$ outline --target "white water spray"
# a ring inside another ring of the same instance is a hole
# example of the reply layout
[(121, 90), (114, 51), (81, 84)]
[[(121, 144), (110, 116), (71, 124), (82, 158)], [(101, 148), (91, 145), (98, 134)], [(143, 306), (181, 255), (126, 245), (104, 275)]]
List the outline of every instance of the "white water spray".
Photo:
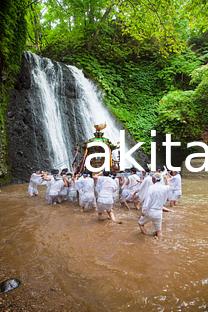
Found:
[(46, 67), (43, 68), (42, 62), (42, 58), (32, 53), (33, 61), (34, 59), (36, 67), (33, 67), (31, 74), (33, 78), (35, 87), (37, 88), (37, 93), (40, 100), (41, 108), (40, 116), (42, 117), (42, 121), (44, 125), (44, 129), (47, 139), (47, 143), (49, 152), (50, 162), (53, 167), (66, 167), (70, 166), (70, 155), (68, 155), (68, 148), (66, 143), (65, 136), (63, 129), (63, 121), (61, 115), (60, 106), (60, 102), (59, 96), (57, 91), (59, 86), (62, 81), (62, 70), (60, 65), (58, 63), (58, 68), (55, 72), (54, 65), (51, 60), (47, 59)]
[(115, 145), (119, 140), (119, 135), (120, 135), (118, 126), (116, 124), (114, 119), (109, 112), (102, 102), (102, 96), (96, 87), (94, 83), (93, 83), (88, 79), (84, 76), (83, 72), (74, 66), (67, 66), (70, 70), (75, 78), (77, 91), (79, 94), (80, 108), (82, 116), (83, 114), (83, 118), (86, 134), (88, 139), (92, 137), (95, 130), (94, 125), (104, 123), (106, 122), (107, 126), (104, 132), (105, 136)]

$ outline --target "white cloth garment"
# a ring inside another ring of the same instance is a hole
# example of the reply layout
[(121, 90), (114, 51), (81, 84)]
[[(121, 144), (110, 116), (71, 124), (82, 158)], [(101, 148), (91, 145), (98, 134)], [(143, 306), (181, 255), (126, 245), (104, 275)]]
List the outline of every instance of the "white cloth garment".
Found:
[(47, 178), (49, 180), (45, 181), (46, 183), (46, 192), (45, 197), (47, 201), (48, 203), (49, 201), (49, 192), (51, 185), (52, 182), (50, 181), (54, 180), (54, 179), (53, 175), (48, 175)]
[(96, 205), (95, 195), (94, 190), (94, 182), (93, 178), (89, 177), (82, 178), (78, 185), (79, 190), (80, 194), (80, 200), (82, 205), (81, 206), (86, 209), (91, 207), (95, 207)]
[(175, 176), (171, 177), (170, 181), (169, 179), (169, 184), (171, 188), (170, 189), (169, 196), (169, 200), (173, 200), (174, 201), (178, 199), (182, 194), (181, 185), (181, 177), (179, 173), (178, 172)]
[(68, 200), (73, 202), (77, 201), (77, 190), (75, 184), (75, 182), (72, 178), (69, 182), (68, 193)]
[(56, 179), (53, 177), (50, 178), (52, 179), (47, 182), (47, 186), (46, 197), (48, 204), (52, 204), (57, 202), (58, 200), (58, 196), (60, 192), (64, 186), (64, 183), (62, 178), (60, 179)]
[(58, 196), (60, 192), (64, 186), (64, 183), (62, 178), (57, 180), (55, 179), (51, 180), (51, 183), (49, 193), (49, 197), (50, 195), (57, 196)]
[(137, 196), (138, 196), (141, 203), (142, 205), (146, 197), (150, 186), (153, 185), (152, 178), (151, 176), (147, 175), (142, 182), (138, 191)]
[(82, 196), (83, 195), (82, 192), (82, 182), (84, 178), (82, 175), (77, 181), (76, 179), (75, 186), (75, 187), (79, 194), (79, 204), (82, 208), (83, 207)]
[(141, 179), (140, 178), (137, 174), (132, 174), (134, 175), (130, 175), (127, 177), (125, 179), (124, 185), (122, 187), (121, 197), (120, 198), (121, 202), (127, 201), (130, 202), (133, 200), (133, 194), (137, 191), (139, 191), (140, 187), (140, 183)]
[(115, 181), (111, 178), (107, 176), (100, 176), (97, 181), (96, 188), (97, 193), (98, 195), (97, 204), (97, 208), (98, 212), (101, 212), (105, 210), (109, 211), (113, 208), (114, 200), (114, 194), (116, 191), (118, 187)]
[(120, 150), (118, 147), (116, 150), (115, 148), (112, 152), (112, 159), (115, 161), (119, 161), (119, 154)]
[(163, 185), (159, 182), (157, 182), (149, 187), (149, 189), (143, 204), (142, 211), (144, 215), (145, 216), (141, 216), (138, 222), (141, 225), (143, 225), (151, 221), (152, 221), (156, 231), (161, 230), (162, 220), (163, 207), (167, 201), (170, 187), (167, 185)]
[(117, 186), (116, 192), (115, 190), (113, 197), (114, 195), (114, 202), (118, 202), (119, 200), (120, 192), (119, 194), (120, 190), (119, 180), (120, 179), (116, 178), (114, 180)]
[(31, 196), (38, 195), (38, 191), (37, 186), (41, 184), (43, 180), (40, 174), (33, 173), (30, 178), (30, 180), (28, 188), (28, 194)]

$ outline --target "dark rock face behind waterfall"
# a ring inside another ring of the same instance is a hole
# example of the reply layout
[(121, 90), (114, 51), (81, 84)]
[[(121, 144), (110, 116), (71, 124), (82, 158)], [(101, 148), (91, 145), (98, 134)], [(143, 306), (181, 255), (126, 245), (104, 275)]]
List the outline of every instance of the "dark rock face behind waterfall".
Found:
[(36, 95), (31, 86), (31, 65), (24, 56), (21, 70), (18, 81), (12, 93), (10, 104), (8, 110), (8, 121), (9, 143), (9, 156), (12, 169), (12, 177), (19, 179), (28, 179), (32, 169), (37, 169), (42, 162), (43, 167), (48, 165), (48, 156), (45, 148), (46, 144), (45, 137), (43, 136), (42, 125), (40, 120), (36, 118), (36, 113), (31, 108), (31, 99), (35, 99)]

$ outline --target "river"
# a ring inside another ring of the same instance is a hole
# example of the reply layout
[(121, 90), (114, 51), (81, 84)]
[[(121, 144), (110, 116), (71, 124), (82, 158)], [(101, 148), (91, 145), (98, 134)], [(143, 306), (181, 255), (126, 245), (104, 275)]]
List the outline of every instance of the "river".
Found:
[[(27, 198), (27, 184), (5, 186), (0, 191), (0, 281), (12, 277), (18, 277), (22, 283), (19, 288), (6, 294), (0, 294), (0, 311), (8, 312), (29, 311), (52, 311), (56, 312), (71, 311), (87, 312), (162, 311), (208, 311), (208, 180), (199, 180), (183, 179), (183, 196), (178, 206), (174, 209), (174, 213), (164, 213), (163, 228), (163, 239), (159, 241), (155, 240), (150, 236), (144, 236), (139, 232), (137, 224), (138, 213), (133, 209), (129, 211), (116, 207), (115, 214), (122, 224), (116, 224), (107, 220), (98, 222), (94, 212), (82, 213), (77, 205), (66, 203), (49, 207), (44, 201), (44, 187), (40, 188), (40, 195), (36, 198)], [(151, 234), (151, 224), (148, 229)]]

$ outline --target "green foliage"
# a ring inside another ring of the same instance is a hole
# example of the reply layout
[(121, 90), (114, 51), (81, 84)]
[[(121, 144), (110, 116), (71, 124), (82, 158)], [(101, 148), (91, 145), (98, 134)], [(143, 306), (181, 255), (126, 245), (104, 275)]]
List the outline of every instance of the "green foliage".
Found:
[(159, 53), (166, 57), (171, 53), (181, 51), (185, 49), (184, 32), (184, 27), (187, 23), (187, 19), (181, 19), (181, 14), (183, 10), (181, 5), (182, 1), (152, 0), (134, 1), (116, 1), (117, 7), (115, 7), (115, 13), (118, 18), (118, 23), (122, 26), (123, 32), (129, 34), (141, 44), (147, 40), (151, 40), (157, 46)]
[(70, 45), (72, 48), (74, 44), (83, 46), (82, 45), (84, 41), (86, 45), (88, 40), (92, 40), (97, 37), (97, 33), (99, 30), (107, 27), (108, 23), (105, 22), (111, 9), (112, 3), (108, 0), (81, 0), (77, 1), (71, 0), (65, 0), (61, 1), (53, 0), (46, 0), (43, 2), (32, 5), (27, 17), (28, 25), (28, 45), (34, 46), (38, 51), (49, 46), (52, 46), (58, 42), (60, 45), (63, 40), (65, 48)]
[(193, 85), (198, 85), (208, 74), (208, 64), (204, 65), (203, 65), (195, 69), (191, 74), (191, 79), (190, 84)]
[(9, 180), (9, 167), (7, 157), (7, 140), (6, 117), (7, 107), (9, 96), (10, 91), (14, 85), (15, 81), (21, 62), (22, 53), (24, 49), (25, 45), (26, 35), (26, 25), (24, 17), (26, 9), (27, 2), (26, 0), (14, 1), (10, 0), (5, 2), (1, 5), (0, 18), (0, 29), (1, 33), (0, 48), (0, 80), (1, 84), (0, 93), (1, 102), (0, 109), (0, 184)]
[(188, 90), (190, 91), (178, 91), (180, 90), (170, 92), (160, 100), (159, 113), (158, 122), (160, 126), (164, 133), (170, 133), (174, 135), (174, 139), (184, 142), (186, 142), (195, 138), (199, 138), (201, 131), (201, 125), (198, 118), (199, 118), (200, 109), (197, 104), (193, 100), (194, 91)]
[(208, 125), (208, 73), (207, 64), (194, 70), (191, 75), (192, 77), (191, 83), (197, 85), (195, 90), (191, 90), (187, 91), (178, 90), (170, 92), (161, 99), (159, 107), (158, 124), (162, 133), (172, 133), (174, 136), (174, 138), (186, 143), (195, 139), (198, 140), (202, 138), (203, 134), (207, 129)]
[(206, 131), (208, 128), (208, 72), (207, 67), (202, 76), (201, 81), (197, 87), (196, 87), (194, 95), (194, 102), (200, 107), (199, 120), (198, 120), (201, 125), (201, 131)]
[(207, 17), (208, 19), (208, 2), (205, 0), (188, 0), (190, 1), (186, 1), (183, 7), (183, 11), (184, 11), (183, 15), (188, 17), (189, 24), (188, 25), (190, 30), (190, 34), (193, 36), (199, 36), (204, 33), (208, 30)]
[(170, 90), (176, 90), (179, 88), (183, 88), (184, 90), (189, 89), (190, 89), (190, 85), (189, 85), (191, 78), (191, 74), (194, 69), (201, 65), (201, 62), (195, 53), (189, 49), (187, 49), (187, 50), (180, 54), (176, 54), (176, 55), (170, 57), (167, 61), (164, 68), (160, 71), (159, 77), (164, 80), (165, 84), (165, 89)]
[[(208, 13), (204, 10), (208, 7), (203, 0), (189, 0), (185, 2), (182, 0), (144, 0), (140, 1), (134, 0), (80, 0), (76, 1), (72, 0), (46, 0), (41, 2), (37, 1), (30, 6), (30, 10), (27, 17), (28, 25), (28, 45), (33, 47), (37, 50), (41, 50), (53, 46), (62, 41), (65, 43), (65, 47), (70, 47), (73, 51), (73, 45), (83, 46), (87, 47), (87, 50), (94, 48), (102, 53), (103, 48), (109, 53), (111, 49), (122, 51), (116, 43), (116, 38), (119, 31), (120, 43), (126, 46), (130, 44), (133, 53), (135, 57), (148, 56), (158, 57), (160, 55), (164, 58), (176, 53), (180, 53), (186, 50), (187, 46), (187, 41), (194, 35), (204, 33), (208, 28), (206, 21)], [(106, 36), (101, 36), (103, 32)]]
[(208, 31), (206, 31), (206, 32), (198, 34), (195, 34), (190, 38), (188, 43), (191, 47), (194, 52), (198, 55), (199, 59), (203, 62), (207, 62), (208, 60)]

